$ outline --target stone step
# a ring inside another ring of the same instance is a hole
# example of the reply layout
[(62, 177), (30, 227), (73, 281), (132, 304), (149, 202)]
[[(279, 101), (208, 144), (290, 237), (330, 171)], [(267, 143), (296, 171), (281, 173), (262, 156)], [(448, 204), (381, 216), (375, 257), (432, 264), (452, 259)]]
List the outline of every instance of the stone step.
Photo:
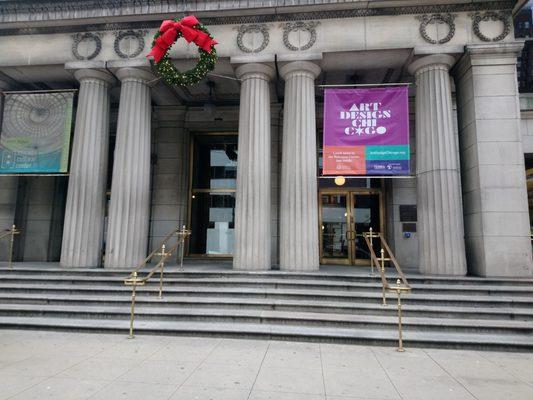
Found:
[[(394, 344), (396, 340), (397, 321), (396, 294), (388, 293), (388, 307), (381, 306), (381, 285), (379, 277), (370, 277), (368, 269), (328, 269), (315, 273), (296, 274), (279, 271), (242, 272), (216, 266), (183, 272), (171, 267), (165, 271), (164, 298), (159, 301), (157, 275), (149, 285), (138, 287), (136, 325), (138, 331), (179, 335), (202, 335), (364, 343)], [(411, 345), (509, 349), (533, 349), (533, 280), (430, 277), (413, 274), (408, 276), (414, 292), (402, 295), (405, 336)], [(86, 270), (64, 269), (43, 265), (45, 269), (18, 264), (12, 271), (0, 266), (0, 328), (79, 330), (94, 330), (127, 333), (132, 289), (122, 283), (128, 271), (95, 269)], [(387, 270), (390, 281), (394, 280), (395, 271)]]
[[(395, 302), (390, 302), (389, 306), (383, 307), (379, 301), (369, 303), (309, 300), (294, 300), (259, 298), (203, 297), (190, 296), (186, 297), (165, 296), (160, 300), (153, 294), (149, 296), (137, 296), (136, 304), (147, 307), (178, 308), (231, 308), (263, 310), (298, 311), (304, 312), (379, 315), (396, 315)], [(405, 301), (402, 306), (403, 311), (406, 316), (413, 316), (447, 318), (516, 320), (533, 321), (533, 310), (526, 308), (482, 307), (416, 305)], [(98, 296), (82, 295), (15, 293), (7, 295), (0, 294), (0, 304), (36, 304), (65, 305), (72, 304), (98, 306), (112, 306), (129, 305), (131, 301), (130, 296), (122, 296), (104, 295)]]
[[(396, 316), (357, 315), (295, 312), (263, 310), (217, 309), (196, 309), (182, 308), (178, 309), (147, 307), (137, 307), (135, 313), (137, 321), (153, 320), (228, 323), (266, 324), (329, 327), (335, 327), (357, 329), (397, 329), (398, 320)], [(405, 331), (424, 331), (501, 334), (533, 334), (533, 323), (529, 321), (470, 320), (411, 317), (406, 317), (402, 320)], [(130, 319), (130, 307), (122, 307), (69, 305), (65, 306), (43, 305), (0, 305), (0, 316), (40, 317), (55, 318), (96, 319)]]
[[(314, 299), (334, 301), (349, 301), (374, 302), (381, 298), (381, 290), (356, 292), (352, 291), (320, 290), (285, 289), (253, 288), (226, 288), (208, 287), (189, 285), (185, 287), (164, 287), (165, 296), (192, 296), (219, 297), (260, 298), (285, 299)], [(533, 298), (529, 297), (507, 296), (488, 296), (464, 294), (449, 294), (417, 293), (404, 294), (405, 302), (416, 304), (464, 305), (468, 303), (474, 306), (496, 307), (500, 306), (509, 307), (533, 307)], [(0, 292), (7, 293), (30, 293), (85, 294), (95, 296), (108, 294), (113, 295), (127, 294), (131, 293), (131, 288), (124, 285), (111, 286), (75, 285), (58, 284), (54, 285), (48, 285), (43, 283), (35, 284), (18, 284), (0, 283)], [(138, 295), (157, 293), (158, 286), (154, 284), (138, 287)], [(394, 293), (388, 293), (387, 298), (394, 302), (395, 297)]]
[[(384, 345), (397, 346), (397, 334), (396, 330), (356, 329), (266, 324), (234, 323), (221, 323), (205, 322), (145, 320), (135, 322), (135, 334), (195, 335), (193, 336), (243, 337), (279, 340), (289, 340)], [(469, 334), (449, 332), (404, 331), (404, 345), (408, 347), (444, 347), (504, 350), (514, 349), (521, 350), (529, 350), (533, 348), (533, 336), (526, 334), (485, 334), (473, 333)], [(0, 321), (0, 327), (7, 329), (30, 329), (80, 331), (115, 332), (126, 335), (129, 327), (129, 321), (112, 319), (80, 319), (68, 318), (16, 317), (1, 316)]]
[[(165, 276), (164, 281), (166, 287), (182, 286), (193, 287), (197, 286), (208, 287), (244, 287), (300, 289), (309, 289), (357, 291), (375, 291), (381, 289), (381, 281), (377, 278), (368, 282), (343, 282), (323, 280), (315, 280), (310, 282), (293, 279), (263, 278), (252, 277), (240, 278), (227, 277), (221, 278), (199, 278), (195, 277), (175, 278)], [(411, 286), (416, 293), (432, 293), (436, 291), (445, 294), (461, 294), (467, 292), (474, 294), (484, 295), (525, 296), (533, 297), (533, 287), (521, 286), (517, 287), (509, 285), (472, 285), (430, 284), (418, 283)], [(79, 276), (70, 275), (58, 276), (36, 275), (31, 276), (14, 274), (6, 276), (0, 276), (0, 283), (15, 284), (62, 284), (79, 285), (90, 284), (114, 286), (123, 285), (123, 277)], [(394, 278), (389, 282), (394, 283)]]
[[(295, 273), (271, 270), (272, 271), (232, 271), (229, 266), (222, 271), (220, 267), (206, 266), (206, 270), (202, 270), (200, 266), (195, 265), (193, 270), (178, 271), (175, 267), (169, 267), (165, 269), (165, 276), (178, 278), (187, 277), (207, 278), (240, 277), (262, 277), (268, 279), (295, 279), (299, 281), (306, 280), (321, 280), (349, 282), (357, 282), (374, 281), (378, 276), (371, 277), (369, 267), (346, 267), (348, 272), (338, 272), (338, 269), (332, 271), (323, 266), (320, 271), (308, 273)], [(14, 273), (18, 275), (32, 274), (61, 276), (65, 275), (82, 276), (112, 276), (122, 279), (128, 275), (130, 270), (111, 270), (100, 268), (68, 268), (50, 267), (47, 262), (42, 264), (45, 266), (29, 266), (25, 263), (15, 263), (13, 270), (7, 269), (7, 263), (0, 263), (0, 276), (8, 276)], [(458, 285), (466, 284), (473, 285), (493, 285), (498, 286), (502, 285), (523, 286), (533, 287), (533, 278), (492, 278), (437, 276), (427, 276), (416, 274), (405, 274), (411, 284), (422, 283), (428, 284), (435, 283)], [(387, 268), (386, 273), (390, 280), (396, 275), (394, 269)]]

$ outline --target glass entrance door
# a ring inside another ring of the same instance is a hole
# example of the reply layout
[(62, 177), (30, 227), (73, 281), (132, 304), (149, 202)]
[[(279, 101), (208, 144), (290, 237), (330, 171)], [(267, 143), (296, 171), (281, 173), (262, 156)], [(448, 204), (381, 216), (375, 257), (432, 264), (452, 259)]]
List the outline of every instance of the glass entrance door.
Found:
[(384, 223), (381, 191), (321, 191), (320, 196), (320, 255), (322, 264), (369, 265), (370, 261), (370, 254), (363, 236), (363, 232), (368, 232), (371, 228), (377, 232), (383, 232)]
[(324, 193), (320, 195), (321, 227), (321, 258), (327, 260), (331, 263), (342, 264), (350, 264), (350, 251), (347, 237), (347, 233), (350, 229), (350, 223), (348, 203), (350, 199), (347, 193)]
[(355, 193), (351, 193), (352, 197), (352, 224), (355, 237), (353, 241), (353, 247), (354, 255), (352, 261), (353, 264), (362, 265), (370, 265), (370, 252), (363, 236), (363, 232), (369, 232), (371, 227), (374, 232), (382, 232), (381, 228), (382, 224), (380, 201), (381, 194), (377, 193), (367, 193), (361, 194)]

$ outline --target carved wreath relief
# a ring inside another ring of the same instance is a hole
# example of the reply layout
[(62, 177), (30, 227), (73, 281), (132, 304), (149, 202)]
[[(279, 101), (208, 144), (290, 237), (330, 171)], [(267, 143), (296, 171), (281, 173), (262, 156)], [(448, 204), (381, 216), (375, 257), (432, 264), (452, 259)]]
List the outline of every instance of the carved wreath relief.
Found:
[[(486, 11), (471, 14), (473, 32), (479, 39), (485, 42), (497, 42), (506, 38), (512, 30), (510, 11)], [(421, 36), (426, 42), (437, 45), (447, 43), (454, 37), (456, 29), (455, 20), (456, 16), (449, 13), (437, 13), (433, 14), (426, 14), (416, 17), (420, 22), (419, 31)], [(312, 48), (317, 38), (316, 28), (320, 21), (297, 21), (295, 22), (287, 22), (280, 25), (283, 31), (283, 44), (289, 51), (304, 51)], [(270, 39), (269, 28), (267, 24), (248, 24), (239, 26), (236, 40), (238, 48), (245, 53), (260, 53), (269, 45)], [(121, 58), (129, 59), (138, 57), (144, 51), (146, 30), (136, 30), (130, 29), (115, 32), (114, 51)], [(73, 33), (72, 54), (78, 60), (92, 60), (100, 54), (102, 47), (101, 33), (97, 32)], [(489, 37), (481, 31), (481, 22), (500, 21), (503, 25), (502, 33), (494, 37)], [(444, 38), (432, 37), (427, 28), (432, 24), (444, 24), (448, 26), (448, 33)], [(294, 37), (293, 32), (305, 32), (308, 37), (307, 43), (294, 43)], [(250, 46), (250, 41), (246, 41), (245, 36), (255, 34), (262, 39), (258, 45)]]
[[(511, 32), (511, 27), (510, 12), (506, 11), (497, 12), (495, 11), (490, 11), (483, 13), (476, 13), (471, 15), (472, 21), (472, 28), (476, 36), (481, 40), (487, 42), (497, 42), (502, 40)], [(480, 23), (483, 21), (501, 21), (503, 24), (503, 30), (501, 34), (497, 36), (492, 38), (488, 37), (481, 32), (480, 27)]]
[(79, 60), (90, 60), (96, 57), (100, 53), (102, 46), (102, 42), (100, 37), (100, 33), (77, 33), (72, 35), (73, 41), (72, 48), (72, 52), (75, 58)]
[[(242, 25), (238, 27), (237, 44), (240, 50), (246, 53), (258, 53), (264, 50), (268, 46), (270, 38), (268, 29), (267, 25), (259, 24), (252, 24), (250, 25)], [(251, 33), (260, 33), (262, 36), (262, 40), (261, 44), (257, 47), (253, 48), (247, 47), (243, 42), (244, 36)]]
[[(302, 51), (310, 49), (316, 41), (317, 35), (315, 27), (320, 23), (318, 21), (314, 21), (306, 22), (299, 21), (297, 22), (291, 22), (285, 23), (281, 25), (283, 29), (283, 42), (286, 48), (292, 51)], [(296, 32), (298, 31), (306, 31), (309, 33), (310, 37), (307, 43), (303, 45), (299, 46), (292, 43), (289, 39), (289, 34), (292, 32)]]
[(146, 30), (127, 30), (125, 31), (119, 31), (115, 32), (114, 50), (117, 55), (121, 58), (134, 58), (140, 55), (144, 49), (145, 45), (144, 35), (145, 36), (147, 32)]
[[(419, 30), (421, 35), (423, 39), (429, 43), (434, 44), (443, 44), (449, 42), (453, 37), (455, 33), (455, 16), (451, 14), (427, 14), (416, 18), (421, 21)], [(430, 24), (447, 24), (449, 29), (448, 34), (444, 38), (440, 39), (434, 39), (430, 37), (427, 31), (427, 26)]]

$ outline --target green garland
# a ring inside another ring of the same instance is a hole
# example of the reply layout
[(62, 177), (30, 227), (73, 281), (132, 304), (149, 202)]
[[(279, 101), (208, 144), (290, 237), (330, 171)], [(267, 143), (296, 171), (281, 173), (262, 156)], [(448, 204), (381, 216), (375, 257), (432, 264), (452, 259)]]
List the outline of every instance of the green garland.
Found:
[[(167, 52), (159, 62), (152, 65), (158, 75), (164, 79), (169, 85), (188, 86), (196, 84), (202, 80), (207, 74), (210, 71), (214, 69), (217, 59), (217, 55), (215, 47), (213, 46), (210, 53), (198, 47), (200, 58), (196, 66), (192, 69), (181, 73), (173, 64)], [(205, 26), (201, 24), (199, 24), (194, 27), (204, 32), (213, 38), (213, 37)], [(153, 47), (156, 39), (160, 36), (159, 30), (155, 35), (152, 44)], [(183, 36), (180, 31), (178, 32), (176, 41)], [(180, 19), (175, 19), (177, 23)]]

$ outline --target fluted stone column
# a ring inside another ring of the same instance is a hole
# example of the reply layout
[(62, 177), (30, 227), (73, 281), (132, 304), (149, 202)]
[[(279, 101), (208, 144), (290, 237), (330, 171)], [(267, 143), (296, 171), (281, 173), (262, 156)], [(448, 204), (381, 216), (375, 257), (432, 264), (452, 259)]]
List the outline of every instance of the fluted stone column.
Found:
[(318, 213), (317, 197), (316, 132), (314, 80), (320, 72), (320, 68), (316, 64), (306, 61), (295, 61), (285, 65), (279, 70), (285, 81), (285, 89), (283, 118), (282, 165), (280, 212), (280, 269), (291, 271), (309, 271), (318, 270), (319, 266)]
[(80, 81), (80, 85), (72, 152), (68, 191), (67, 195), (60, 262), (61, 266), (70, 267), (95, 267), (100, 265), (102, 252), (107, 174), (109, 135), (109, 114), (110, 110), (109, 93), (109, 86), (114, 82), (114, 78), (108, 73), (94, 69), (80, 69), (73, 74)]
[(235, 243), (233, 268), (247, 270), (263, 270), (270, 269), (271, 263), (271, 183), (271, 142), (269, 81), (274, 74), (274, 70), (265, 64), (249, 63), (236, 68), (236, 76), (242, 80), (240, 101), (238, 143), (239, 154), (237, 176), (235, 220)]
[(431, 55), (419, 59), (410, 65), (409, 69), (416, 77), (416, 139), (418, 232), (419, 242), (419, 263), (421, 272), (428, 274), (466, 275), (466, 267), (459, 158), (457, 141), (454, 135), (452, 116), (451, 87), (449, 69), (455, 62), (454, 58), (448, 55)]
[(150, 88), (147, 83), (154, 78), (149, 72), (138, 68), (119, 68), (116, 73), (122, 84), (120, 98), (114, 159), (111, 196), (109, 215), (105, 261), (105, 268), (132, 268), (146, 257), (149, 227), (150, 187), (151, 106)]
[[(11, 228), (15, 221), (15, 216), (17, 196), (18, 186), (18, 176), (4, 176), (0, 175), (0, 231)], [(0, 261), (7, 261), (9, 257), (9, 240), (0, 240)], [(0, 81), (0, 91), (6, 91), (10, 89), (9, 83), (4, 81)], [(3, 110), (3, 96), (0, 96), (0, 124), (2, 123), (1, 118), (1, 110)]]

